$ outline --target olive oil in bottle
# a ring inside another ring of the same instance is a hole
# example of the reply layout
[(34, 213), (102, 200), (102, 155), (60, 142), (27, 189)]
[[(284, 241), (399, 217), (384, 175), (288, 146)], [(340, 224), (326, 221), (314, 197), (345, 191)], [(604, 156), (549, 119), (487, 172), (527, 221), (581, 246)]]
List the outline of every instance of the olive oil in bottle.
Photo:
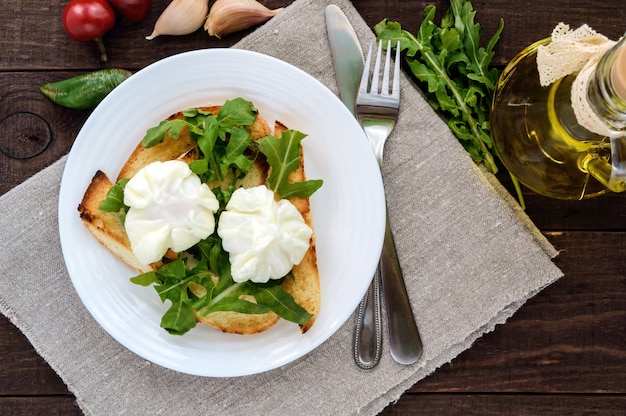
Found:
[(599, 180), (590, 172), (589, 165), (608, 167), (610, 176), (611, 140), (607, 137), (592, 132), (578, 124), (571, 100), (571, 90), (576, 74), (565, 76), (547, 87), (541, 86), (536, 59), (539, 45), (546, 44), (551, 40), (546, 39), (529, 46), (510, 62), (501, 75), (495, 94), (490, 118), (491, 132), (495, 148), (504, 165), (520, 182), (539, 194), (560, 199), (580, 199), (597, 195), (607, 192), (606, 180)]

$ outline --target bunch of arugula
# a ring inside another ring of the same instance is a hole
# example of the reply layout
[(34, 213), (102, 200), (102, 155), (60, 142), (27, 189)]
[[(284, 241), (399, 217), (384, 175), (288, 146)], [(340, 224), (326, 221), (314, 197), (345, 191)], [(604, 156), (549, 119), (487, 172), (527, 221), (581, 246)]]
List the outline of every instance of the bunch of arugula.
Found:
[[(322, 180), (310, 180), (292, 183), (288, 179), (288, 174), (300, 166), (300, 144), (306, 135), (296, 130), (285, 130), (279, 138), (270, 135), (253, 142), (246, 127), (254, 123), (258, 112), (252, 103), (241, 98), (236, 98), (225, 103), (216, 115), (200, 109), (185, 109), (182, 118), (162, 121), (159, 125), (149, 129), (142, 141), (143, 147), (152, 147), (163, 141), (166, 135), (176, 140), (185, 129), (198, 144), (200, 155), (189, 167), (206, 183), (220, 181), (232, 176), (226, 187), (217, 186), (212, 189), (220, 202), (219, 216), (235, 189), (236, 182), (248, 173), (259, 153), (263, 153), (270, 166), (270, 173), (267, 179), (268, 187), (282, 198), (309, 197), (322, 185)], [(281, 279), (262, 284), (249, 282), (235, 283), (232, 278), (228, 253), (223, 249), (220, 237), (215, 232), (184, 253), (179, 253), (178, 258), (162, 265), (158, 270), (147, 272), (131, 278), (131, 282), (144, 286), (153, 285), (163, 303), (168, 300), (172, 303), (162, 318), (161, 326), (171, 334), (182, 335), (196, 326), (195, 312), (202, 317), (218, 311), (231, 311), (249, 314), (261, 314), (272, 311), (284, 319), (300, 324), (306, 323), (312, 316), (293, 299), (282, 287), (283, 279), (295, 277), (290, 273)], [(99, 209), (118, 213), (122, 222), (128, 209), (124, 204), (124, 188), (129, 179), (122, 179), (112, 187)], [(247, 301), (244, 295), (253, 296), (256, 302)]]
[[(450, 0), (450, 7), (443, 15), (439, 26), (434, 22), (436, 10), (435, 5), (427, 5), (424, 10), (424, 18), (416, 35), (402, 29), (401, 24), (385, 18), (373, 28), (378, 39), (385, 42), (390, 40), (394, 48), (398, 41), (406, 63), (412, 74), (421, 84), (431, 106), (446, 118), (448, 126), (475, 162), (484, 165), (487, 170), (495, 175), (498, 171), (490, 133), (489, 114), (499, 75), (498, 69), (489, 66), (494, 55), (493, 50), (504, 27), (504, 22), (501, 18), (499, 27), (485, 47), (480, 47), (480, 38), (483, 28), (474, 22), (475, 12), (470, 1), (464, 0)], [(523, 207), (523, 199), (517, 179), (511, 175), (520, 201)]]

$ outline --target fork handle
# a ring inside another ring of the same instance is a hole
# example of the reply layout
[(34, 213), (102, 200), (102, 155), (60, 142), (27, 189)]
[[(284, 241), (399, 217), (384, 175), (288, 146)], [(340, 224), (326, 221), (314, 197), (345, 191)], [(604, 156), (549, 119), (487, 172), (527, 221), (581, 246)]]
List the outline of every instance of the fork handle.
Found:
[(382, 350), (382, 337), (380, 303), (380, 263), (373, 277), (370, 285), (357, 310), (355, 321), (353, 345), (354, 360), (358, 367), (365, 370), (373, 369), (379, 362)]
[(384, 240), (380, 263), (382, 286), (382, 291), (384, 295), (387, 314), (390, 349), (393, 359), (399, 363), (407, 365), (417, 362), (423, 352), (422, 343), (412, 310), (402, 274), (392, 233), (387, 215)]

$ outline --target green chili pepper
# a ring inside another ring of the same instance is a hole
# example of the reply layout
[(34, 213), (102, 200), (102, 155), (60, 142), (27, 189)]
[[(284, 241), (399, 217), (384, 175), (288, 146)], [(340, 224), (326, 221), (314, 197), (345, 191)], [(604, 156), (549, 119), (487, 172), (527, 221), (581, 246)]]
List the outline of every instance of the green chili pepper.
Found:
[(45, 84), (40, 87), (40, 91), (54, 103), (73, 109), (90, 109), (94, 108), (115, 88), (132, 75), (132, 73), (123, 69), (105, 69), (76, 76), (71, 78), (55, 82)]

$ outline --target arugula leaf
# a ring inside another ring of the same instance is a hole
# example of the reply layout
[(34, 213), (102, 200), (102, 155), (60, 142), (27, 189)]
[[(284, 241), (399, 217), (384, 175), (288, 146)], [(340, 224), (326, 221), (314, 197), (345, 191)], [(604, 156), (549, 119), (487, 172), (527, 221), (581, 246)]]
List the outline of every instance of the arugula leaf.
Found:
[(220, 110), (217, 117), (221, 127), (225, 129), (246, 125), (250, 125), (254, 123), (258, 112), (252, 103), (241, 98), (236, 98), (225, 103)]
[(148, 129), (142, 141), (143, 147), (150, 148), (162, 142), (167, 134), (174, 138), (178, 138), (182, 128), (186, 126), (188, 127), (191, 125), (185, 120), (176, 119), (174, 120), (163, 120), (156, 126)]
[(182, 335), (184, 334), (196, 326), (196, 321), (193, 309), (190, 305), (182, 301), (178, 301), (173, 303), (163, 316), (161, 322), (160, 326), (173, 335)]
[[(450, 7), (443, 15), (439, 26), (434, 22), (436, 9), (434, 5), (427, 5), (424, 9), (424, 17), (416, 36), (403, 29), (399, 23), (384, 19), (373, 27), (378, 39), (384, 41), (391, 40), (394, 50), (398, 40), (406, 64), (415, 78), (421, 82), (430, 105), (447, 119), (448, 126), (476, 163), (483, 164), (488, 171), (496, 174), (498, 170), (495, 160), (496, 155), (490, 135), (489, 114), (499, 75), (497, 68), (490, 66), (494, 53), (494, 48), (504, 28), (504, 22), (502, 18), (498, 28), (485, 47), (480, 46), (480, 39), (483, 29), (480, 24), (474, 22), (475, 12), (470, 1), (464, 0), (450, 0)], [(521, 205), (524, 206), (521, 190), (515, 177), (511, 175), (515, 184)]]
[(225, 287), (222, 280), (226, 280), (227, 281), (231, 279), (231, 267), (228, 253), (223, 249), (220, 237), (215, 233), (205, 239), (199, 242), (195, 247), (197, 251), (196, 257), (206, 259), (210, 269), (220, 276), (220, 280), (218, 283), (218, 291), (221, 292)]
[[(244, 127), (230, 129), (230, 137), (225, 149), (223, 166), (234, 166), (247, 173), (252, 168), (253, 160), (245, 154), (246, 151), (252, 142), (251, 136)], [(221, 173), (225, 175), (226, 171)]]
[(211, 155), (217, 140), (219, 131), (219, 126), (217, 120), (213, 117), (207, 117), (203, 122), (204, 129), (200, 132), (197, 138), (198, 147), (204, 155)]
[(223, 299), (219, 302), (202, 311), (203, 317), (211, 313), (221, 311), (229, 311), (247, 314), (263, 314), (271, 311), (271, 308), (265, 305), (256, 303), (243, 299), (237, 298), (233, 296), (233, 297)]
[(129, 180), (130, 179), (120, 179), (117, 183), (113, 185), (109, 191), (108, 191), (106, 196), (99, 206), (99, 209), (108, 212), (119, 213), (123, 225), (125, 216), (128, 211), (129, 207), (124, 204), (124, 189)]
[(155, 285), (155, 289), (162, 302), (166, 300), (170, 300), (173, 302), (177, 302), (188, 298), (187, 288), (191, 280), (187, 278), (186, 269), (183, 262), (180, 259), (174, 262), (167, 263), (160, 268), (158, 272), (160, 279), (160, 283)]
[(272, 310), (269, 306), (259, 303), (252, 302), (241, 297), (245, 295), (249, 295), (250, 288), (248, 283), (235, 283), (230, 281), (228, 285), (221, 291), (209, 302), (204, 307), (197, 310), (199, 316), (205, 316), (211, 313), (221, 311), (232, 311), (249, 314), (263, 314)]
[(267, 181), (270, 189), (283, 198), (300, 197), (308, 197), (321, 187), (323, 180), (309, 180), (301, 182), (290, 182), (288, 178), (289, 174), (300, 166), (300, 144), (306, 135), (296, 130), (287, 130), (282, 132), (281, 139), (274, 136), (267, 136), (257, 141), (261, 151), (266, 157), (271, 169)]
[(130, 280), (132, 283), (143, 286), (149, 286), (155, 283), (161, 283), (161, 281), (153, 270), (149, 272), (143, 273), (132, 278)]
[(273, 311), (284, 319), (300, 324), (305, 324), (313, 315), (308, 313), (307, 311), (294, 301), (293, 297), (286, 292), (282, 286), (276, 282), (271, 282), (264, 284), (256, 284), (247, 283), (250, 287), (250, 291), (256, 299), (258, 303), (268, 305)]
[(117, 212), (125, 208), (129, 208), (123, 203), (124, 195), (124, 189), (129, 180), (127, 179), (122, 179), (115, 184), (111, 188), (107, 193), (105, 200), (102, 201), (99, 209), (109, 212)]

